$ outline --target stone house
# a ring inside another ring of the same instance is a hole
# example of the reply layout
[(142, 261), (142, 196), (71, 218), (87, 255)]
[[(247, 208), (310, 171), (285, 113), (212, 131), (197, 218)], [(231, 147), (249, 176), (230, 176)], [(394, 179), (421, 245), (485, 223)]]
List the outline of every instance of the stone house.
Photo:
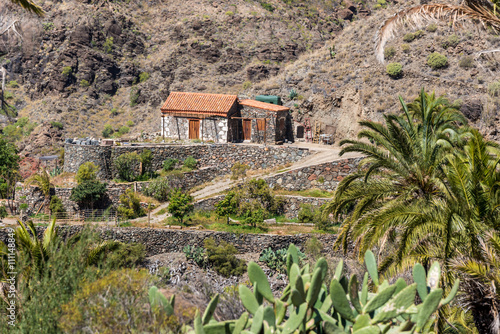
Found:
[(288, 128), (291, 127), (291, 119), (289, 115), (289, 108), (282, 106), (254, 100), (239, 100), (236, 95), (177, 92), (171, 92), (169, 96), (161, 108), (161, 133), (164, 138), (183, 139), (200, 139), (204, 141), (212, 141), (216, 143), (238, 142), (269, 143), (282, 142), (286, 139), (292, 141), (293, 136)]

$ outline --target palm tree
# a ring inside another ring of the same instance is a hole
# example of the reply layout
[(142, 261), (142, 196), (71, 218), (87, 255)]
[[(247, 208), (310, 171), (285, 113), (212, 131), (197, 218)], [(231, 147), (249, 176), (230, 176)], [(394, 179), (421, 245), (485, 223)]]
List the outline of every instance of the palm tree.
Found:
[(29, 12), (31, 12), (39, 16), (44, 16), (45, 13), (41, 7), (32, 1), (30, 0), (9, 0), (14, 4), (18, 5), (22, 8)]
[(54, 186), (51, 182), (50, 178), (50, 174), (44, 169), (38, 174), (34, 175), (27, 180), (26, 185), (29, 186), (34, 184), (39, 188), (44, 196), (44, 209), (46, 214), (50, 214), (50, 198), (51, 200), (50, 191)]
[[(380, 242), (383, 247), (388, 240), (394, 239), (395, 232), (403, 227), (420, 220), (424, 212), (429, 209), (428, 204), (440, 191), (443, 158), (449, 149), (460, 145), (465, 132), (459, 125), (466, 124), (466, 119), (442, 97), (436, 98), (434, 94), (427, 94), (422, 90), (420, 96), (412, 103), (408, 105), (400, 98), (403, 115), (385, 115), (385, 124), (368, 121), (360, 122), (366, 129), (358, 133), (358, 138), (367, 140), (343, 140), (341, 146), (345, 145), (340, 154), (351, 152), (363, 153), (366, 157), (360, 164), (360, 168), (358, 172), (348, 176), (341, 181), (331, 202), (326, 206), (325, 213), (331, 213), (338, 216), (350, 208), (353, 208), (342, 225), (336, 245), (346, 249), (353, 240), (360, 255)], [(401, 264), (405, 256), (400, 256), (395, 263)]]
[(381, 28), (379, 29), (375, 38), (375, 49), (376, 57), (382, 64), (384, 61), (384, 47), (387, 42), (394, 37), (395, 33), (405, 25), (409, 25), (414, 27), (419, 28), (426, 23), (438, 20), (448, 20), (453, 26), (462, 21), (468, 20), (472, 22), (477, 22), (485, 28), (491, 28), (496, 31), (500, 31), (500, 16), (496, 9), (500, 4), (500, 0), (464, 0), (462, 5), (436, 4), (429, 4), (412, 7), (399, 12), (384, 22)]
[(496, 334), (500, 333), (500, 238), (496, 232), (489, 232), (480, 244), (480, 257), (472, 258), (465, 253), (457, 260), (453, 261), (453, 269), (457, 271), (461, 277), (462, 282), (461, 287), (462, 292), (458, 298), (458, 302), (463, 309), (470, 309), (474, 319), (474, 323), (480, 334)]

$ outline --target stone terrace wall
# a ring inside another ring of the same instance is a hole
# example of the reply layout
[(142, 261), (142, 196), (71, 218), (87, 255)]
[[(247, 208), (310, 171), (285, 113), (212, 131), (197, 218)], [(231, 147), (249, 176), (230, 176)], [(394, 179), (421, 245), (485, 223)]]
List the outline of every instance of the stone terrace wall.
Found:
[[(285, 212), (284, 213), (287, 218), (298, 218), (298, 213), (302, 204), (310, 204), (314, 207), (319, 207), (324, 204), (332, 200), (329, 198), (321, 198), (309, 197), (286, 195), (278, 196), (284, 199), (285, 203), (284, 208)], [(225, 194), (209, 198), (200, 200), (194, 203), (195, 210), (206, 211), (210, 211), (215, 210), (214, 205), (224, 198)]]
[(310, 154), (309, 150), (295, 147), (256, 146), (252, 145), (236, 144), (160, 145), (124, 146), (93, 146), (87, 145), (65, 144), (64, 171), (76, 173), (80, 165), (88, 161), (93, 162), (100, 167), (98, 176), (103, 179), (112, 179), (116, 174), (113, 164), (114, 159), (122, 154), (130, 152), (141, 152), (145, 149), (151, 150), (153, 154), (153, 167), (156, 171), (161, 168), (164, 160), (168, 158), (175, 158), (183, 161), (187, 156), (192, 156), (197, 159), (201, 167), (216, 166), (220, 175), (230, 173), (230, 168), (237, 162), (249, 165), (252, 169), (273, 167), (298, 161)]
[(362, 156), (358, 158), (350, 158), (292, 170), (288, 171), (266, 178), (264, 178), (271, 187), (279, 186), (287, 190), (304, 190), (314, 188), (330, 191), (335, 190), (339, 182), (346, 176), (357, 171), (359, 162), (364, 158)]
[[(242, 253), (258, 253), (265, 249), (270, 247), (275, 250), (288, 247), (292, 243), (302, 248), (305, 243), (312, 235), (307, 234), (285, 235), (251, 234), (236, 234), (224, 232), (204, 231), (191, 231), (162, 229), (140, 228), (98, 228), (101, 238), (108, 240), (113, 240), (130, 243), (130, 242), (145, 244), (147, 255), (148, 256), (169, 252), (181, 252), (183, 247), (187, 245), (194, 245), (203, 246), (203, 241), (207, 238), (214, 238), (217, 242), (223, 240), (232, 244)], [(332, 252), (333, 245), (336, 239), (336, 235), (325, 234), (327, 235), (313, 235), (323, 244), (325, 251)], [(67, 238), (82, 230), (83, 226), (59, 226), (59, 233), (63, 238)], [(3, 227), (0, 231), (0, 241), (6, 242), (7, 236), (7, 231)], [(36, 227), (39, 238), (43, 233), (45, 227)]]
[[(217, 176), (215, 167), (206, 167), (184, 173), (182, 177), (169, 176), (169, 183), (170, 187), (179, 189), (186, 191), (196, 186), (212, 180)], [(116, 183), (109, 183), (107, 186), (107, 200), (100, 206), (105, 206), (109, 205), (118, 206), (119, 202), (119, 198), (127, 189), (131, 188), (136, 191), (141, 192), (148, 187), (150, 181), (144, 182)], [(15, 200), (18, 202), (26, 202), (31, 209), (39, 207), (43, 203), (44, 197), (40, 189), (34, 186), (25, 187), (20, 183), (16, 184)], [(59, 197), (62, 201), (66, 211), (70, 213), (78, 212), (79, 208), (77, 203), (70, 200), (71, 192), (71, 188), (53, 188), (50, 195)], [(21, 199), (24, 195), (27, 199)]]

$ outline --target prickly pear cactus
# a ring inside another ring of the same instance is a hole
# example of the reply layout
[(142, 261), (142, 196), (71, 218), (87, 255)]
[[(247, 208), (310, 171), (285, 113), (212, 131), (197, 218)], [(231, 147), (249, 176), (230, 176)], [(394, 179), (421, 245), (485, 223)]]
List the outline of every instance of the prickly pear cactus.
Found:
[[(186, 332), (197, 334), (224, 333), (240, 334), (251, 333), (277, 333), (281, 334), (302, 333), (320, 333), (333, 334), (350, 333), (363, 334), (430, 333), (435, 320), (434, 315), (439, 308), (449, 303), (454, 297), (458, 289), (458, 279), (448, 296), (444, 298), (443, 291), (439, 286), (441, 271), (437, 262), (432, 265), (427, 275), (423, 267), (417, 263), (413, 270), (414, 284), (407, 285), (403, 279), (398, 279), (393, 285), (379, 278), (375, 257), (371, 251), (365, 253), (365, 263), (367, 270), (360, 284), (355, 274), (349, 279), (342, 275), (343, 265), (342, 261), (337, 265), (334, 277), (327, 287), (325, 280), (329, 266), (324, 258), (319, 259), (313, 268), (307, 264), (300, 269), (298, 251), (294, 245), (290, 245), (287, 255), (287, 270), (289, 283), (280, 298), (274, 297), (264, 271), (255, 263), (251, 262), (248, 266), (248, 274), (253, 290), (243, 285), (239, 286), (239, 294), (242, 302), (247, 311), (237, 320), (217, 322), (212, 317), (218, 302), (218, 295), (211, 301), (202, 318), (197, 314), (193, 329), (187, 327)], [(418, 305), (413, 304), (417, 293), (423, 302)]]

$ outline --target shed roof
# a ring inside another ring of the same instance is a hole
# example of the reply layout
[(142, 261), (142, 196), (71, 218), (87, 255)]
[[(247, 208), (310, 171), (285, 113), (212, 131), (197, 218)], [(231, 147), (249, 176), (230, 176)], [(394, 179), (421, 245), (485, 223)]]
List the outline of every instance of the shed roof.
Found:
[(237, 95), (213, 94), (200, 93), (178, 92), (171, 92), (167, 99), (161, 108), (161, 112), (171, 114), (178, 116), (184, 116), (182, 115), (190, 116), (195, 115), (203, 117), (206, 116), (227, 116), (229, 112), (237, 100)]
[(240, 100), (238, 104), (243, 105), (260, 109), (277, 112), (280, 111), (287, 111), (290, 109), (289, 108), (282, 106), (264, 102), (254, 100), (246, 99), (244, 100)]

